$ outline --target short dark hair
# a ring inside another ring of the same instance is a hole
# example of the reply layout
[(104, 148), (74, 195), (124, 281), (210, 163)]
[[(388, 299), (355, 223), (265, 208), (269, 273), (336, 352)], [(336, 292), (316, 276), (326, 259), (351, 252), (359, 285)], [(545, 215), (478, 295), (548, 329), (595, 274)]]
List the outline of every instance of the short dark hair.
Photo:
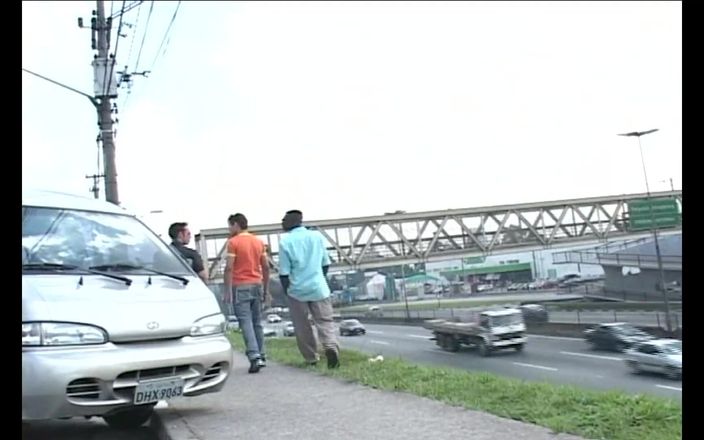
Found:
[(231, 215), (228, 217), (228, 221), (229, 225), (231, 225), (238, 224), (241, 229), (246, 230), (248, 227), (248, 221), (245, 215), (240, 213), (235, 213), (237, 214)]
[(303, 218), (301, 210), (288, 210), (282, 220), (282, 224), (283, 228), (287, 231), (299, 226), (302, 224), (302, 220)]
[(172, 224), (171, 224), (168, 230), (169, 235), (172, 240), (176, 240), (178, 236), (188, 225), (186, 222), (177, 222)]

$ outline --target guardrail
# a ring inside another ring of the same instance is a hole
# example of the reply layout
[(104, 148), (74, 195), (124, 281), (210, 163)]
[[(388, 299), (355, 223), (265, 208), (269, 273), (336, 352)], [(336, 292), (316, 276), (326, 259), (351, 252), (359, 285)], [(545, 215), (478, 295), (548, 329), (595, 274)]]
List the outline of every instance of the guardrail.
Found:
[[(665, 312), (629, 311), (616, 311), (612, 310), (596, 311), (576, 311), (550, 310), (548, 323), (571, 324), (596, 324), (612, 322), (626, 322), (641, 327), (666, 328)], [(474, 320), (477, 312), (466, 309), (451, 309), (413, 310), (382, 310), (381, 314), (365, 314), (365, 312), (343, 312), (341, 317), (372, 318), (378, 318), (408, 320), (443, 319), (458, 319), (462, 321), (469, 322)], [(678, 329), (682, 327), (682, 313), (670, 313), (673, 328)]]
[[(609, 254), (587, 251), (568, 251), (568, 252), (553, 253), (553, 263), (558, 264), (568, 263), (577, 264), (597, 264), (622, 266), (645, 267), (657, 266), (657, 257), (648, 255), (630, 254), (617, 253)], [(681, 269), (682, 265), (682, 256), (678, 256), (662, 255), (661, 259), (664, 269)]]

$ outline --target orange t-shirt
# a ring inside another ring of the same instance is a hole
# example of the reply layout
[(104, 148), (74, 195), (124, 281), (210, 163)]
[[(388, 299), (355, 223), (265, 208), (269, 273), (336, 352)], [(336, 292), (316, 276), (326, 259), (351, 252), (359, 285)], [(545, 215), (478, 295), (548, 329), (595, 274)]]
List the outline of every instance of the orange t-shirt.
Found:
[(261, 265), (261, 258), (265, 251), (264, 243), (249, 232), (242, 232), (228, 240), (227, 247), (228, 256), (234, 257), (234, 262), (232, 270), (232, 285), (251, 284), (261, 283), (263, 281)]

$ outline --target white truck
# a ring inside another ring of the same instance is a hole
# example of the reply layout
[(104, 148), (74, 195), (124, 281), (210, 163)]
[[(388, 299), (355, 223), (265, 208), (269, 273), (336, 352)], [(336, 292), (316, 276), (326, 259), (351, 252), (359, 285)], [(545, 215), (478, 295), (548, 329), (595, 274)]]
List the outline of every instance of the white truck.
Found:
[(489, 356), (495, 350), (511, 348), (521, 352), (526, 342), (526, 328), (521, 310), (516, 308), (504, 308), (502, 309), (485, 310), (475, 314), (475, 322), (462, 322), (437, 319), (425, 321), (424, 327), (434, 332), (431, 340), (435, 340), (437, 345), (447, 351), (457, 352), (461, 345), (476, 346), (482, 356)]

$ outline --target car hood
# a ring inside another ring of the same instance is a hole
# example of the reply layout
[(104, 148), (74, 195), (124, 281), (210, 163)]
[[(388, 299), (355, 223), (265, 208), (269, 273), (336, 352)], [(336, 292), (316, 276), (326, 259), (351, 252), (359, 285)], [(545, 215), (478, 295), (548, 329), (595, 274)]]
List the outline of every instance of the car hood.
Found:
[(151, 277), (142, 275), (125, 275), (134, 282), (128, 287), (122, 282), (101, 276), (64, 274), (60, 275), (24, 275), (22, 281), (22, 322), (33, 321), (74, 322), (95, 325), (106, 330), (111, 341), (118, 342), (169, 338), (189, 335), (192, 324), (200, 318), (220, 313), (220, 308), (214, 295), (202, 282), (194, 277), (187, 277), (190, 281), (186, 287), (180, 281), (160, 276)]

